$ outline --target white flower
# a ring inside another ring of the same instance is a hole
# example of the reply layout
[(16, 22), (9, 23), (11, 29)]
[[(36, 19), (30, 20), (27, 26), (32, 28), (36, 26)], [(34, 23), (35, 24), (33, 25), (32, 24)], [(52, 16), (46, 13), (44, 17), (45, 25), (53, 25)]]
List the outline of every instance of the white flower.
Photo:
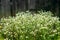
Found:
[(28, 38), (28, 36), (25, 37)]
[(53, 32), (57, 32), (57, 30), (53, 30)]
[(37, 24), (37, 26), (40, 26), (40, 24)]

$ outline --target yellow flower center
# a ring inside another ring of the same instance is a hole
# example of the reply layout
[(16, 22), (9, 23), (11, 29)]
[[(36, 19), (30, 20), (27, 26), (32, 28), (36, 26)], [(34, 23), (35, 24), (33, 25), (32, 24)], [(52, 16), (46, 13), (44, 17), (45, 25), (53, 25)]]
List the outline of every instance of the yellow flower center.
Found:
[(2, 27), (3, 26), (0, 26), (0, 30)]

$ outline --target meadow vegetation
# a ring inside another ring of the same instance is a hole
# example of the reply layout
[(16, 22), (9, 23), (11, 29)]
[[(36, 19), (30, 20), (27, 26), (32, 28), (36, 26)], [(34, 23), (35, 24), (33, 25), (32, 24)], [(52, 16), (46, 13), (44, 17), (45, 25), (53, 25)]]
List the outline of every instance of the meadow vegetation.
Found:
[(49, 12), (38, 11), (38, 13), (34, 14), (36, 13), (31, 14), (33, 13), (27, 11), (25, 12), (19, 12), (18, 15), (17, 13), (15, 17), (1, 18), (0, 25), (0, 40), (60, 40), (60, 22), (58, 17), (54, 17), (51, 12), (47, 11)]

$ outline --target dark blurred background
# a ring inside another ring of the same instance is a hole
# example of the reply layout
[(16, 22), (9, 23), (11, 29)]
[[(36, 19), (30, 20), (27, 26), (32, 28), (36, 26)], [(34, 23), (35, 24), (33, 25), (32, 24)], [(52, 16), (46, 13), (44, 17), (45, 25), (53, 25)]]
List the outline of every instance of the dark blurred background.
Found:
[(16, 13), (20, 11), (28, 11), (26, 10), (35, 11), (40, 11), (41, 9), (46, 11), (50, 11), (54, 13), (54, 15), (60, 17), (60, 0), (0, 0), (0, 18), (4, 16), (15, 16)]

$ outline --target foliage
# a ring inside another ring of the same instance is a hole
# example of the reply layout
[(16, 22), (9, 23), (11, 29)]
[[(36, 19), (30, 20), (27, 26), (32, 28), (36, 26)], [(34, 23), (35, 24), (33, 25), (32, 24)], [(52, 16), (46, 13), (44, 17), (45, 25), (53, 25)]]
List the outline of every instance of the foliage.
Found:
[(60, 35), (60, 23), (59, 18), (55, 17), (52, 17), (50, 13), (52, 12), (39, 12), (39, 14), (31, 14), (31, 12), (27, 12), (29, 11), (25, 12), (21, 12), (17, 14), (16, 13), (16, 17), (2, 18), (0, 24), (1, 25), (0, 28), (0, 35), (6, 40), (58, 40), (58, 38)]

